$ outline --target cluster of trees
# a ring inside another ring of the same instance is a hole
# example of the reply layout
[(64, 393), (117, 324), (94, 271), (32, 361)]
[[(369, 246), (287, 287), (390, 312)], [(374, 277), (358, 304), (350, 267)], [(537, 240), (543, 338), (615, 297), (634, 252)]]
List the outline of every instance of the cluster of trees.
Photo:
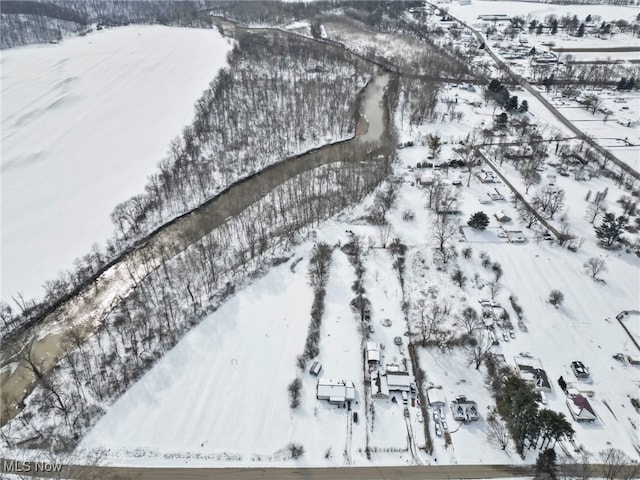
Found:
[[(142, 279), (135, 278), (137, 286), (130, 295), (122, 300), (104, 320), (99, 331), (85, 343), (81, 334), (70, 332), (71, 340), (77, 343), (75, 350), (68, 355), (50, 373), (41, 372), (39, 384), (26, 401), (24, 409), (1, 429), (3, 441), (11, 447), (29, 439), (29, 446), (72, 448), (102, 413), (104, 408), (122, 393), (180, 339), (185, 332), (209, 313), (253, 273), (261, 271), (268, 266), (268, 258), (277, 258), (295, 242), (300, 232), (314, 222), (329, 217), (347, 206), (360, 201), (378, 185), (387, 173), (386, 166), (357, 161), (367, 155), (364, 151), (346, 151), (337, 158), (353, 159), (353, 162), (337, 162), (304, 172), (283, 183), (257, 202), (170, 260), (164, 262)], [(23, 360), (39, 372), (37, 359), (29, 358), (30, 351), (27, 347)], [(140, 265), (129, 265), (130, 271), (136, 272)]]
[(400, 81), (402, 97), (399, 103), (399, 112), (402, 123), (407, 117), (410, 126), (417, 126), (425, 123), (434, 120), (437, 115), (436, 108), (440, 91), (440, 84), (417, 79), (402, 77)]
[(309, 326), (303, 354), (297, 358), (299, 368), (300, 367), (303, 371), (307, 365), (308, 361), (316, 357), (319, 353), (320, 330), (324, 308), (324, 303), (326, 292), (326, 285), (329, 275), (329, 269), (331, 261), (332, 250), (330, 246), (324, 243), (319, 243), (314, 248), (310, 261), (308, 274), (310, 282), (314, 291), (314, 298), (311, 313), (311, 321)]
[(363, 247), (361, 238), (354, 234), (349, 242), (342, 247), (343, 252), (347, 254), (349, 261), (354, 268), (356, 278), (351, 288), (355, 295), (351, 301), (350, 306), (354, 312), (359, 322), (359, 330), (363, 338), (363, 342), (368, 339), (373, 332), (373, 326), (371, 320), (371, 310), (372, 312), (371, 302), (367, 297), (364, 282), (365, 267), (362, 258)]
[(289, 155), (326, 143), (327, 139), (338, 140), (353, 136), (355, 121), (355, 97), (369, 77), (370, 65), (339, 49), (334, 49), (284, 34), (275, 33), (265, 35), (248, 33), (240, 35), (228, 59), (229, 67), (222, 70), (197, 102), (194, 122), (171, 145), (167, 157), (159, 163), (159, 172), (151, 176), (145, 192), (117, 206), (112, 215), (120, 243), (125, 245), (169, 219), (200, 204), (231, 183)]
[(524, 99), (519, 105), (517, 96), (511, 96), (508, 89), (497, 79), (492, 79), (487, 86), (485, 92), (485, 98), (493, 100), (507, 111), (515, 112), (516, 111), (523, 113), (528, 111), (528, 102)]
[(206, 28), (212, 28), (205, 13), (200, 10), (198, 2), (190, 1), (137, 0), (131, 1), (86, 0), (50, 1), (10, 1), (2, 1), (0, 6), (2, 29), (0, 29), (0, 48), (6, 48), (35, 43), (57, 42), (66, 36), (85, 34), (92, 30), (91, 25), (95, 23), (106, 25), (125, 25), (131, 23), (158, 23), (170, 25)]
[(524, 456), (525, 449), (536, 448), (544, 449), (564, 438), (572, 439), (574, 430), (564, 414), (548, 409), (539, 409), (538, 396), (528, 383), (513, 373), (506, 376), (499, 384), (496, 392), (497, 411), (508, 428), (518, 453)]

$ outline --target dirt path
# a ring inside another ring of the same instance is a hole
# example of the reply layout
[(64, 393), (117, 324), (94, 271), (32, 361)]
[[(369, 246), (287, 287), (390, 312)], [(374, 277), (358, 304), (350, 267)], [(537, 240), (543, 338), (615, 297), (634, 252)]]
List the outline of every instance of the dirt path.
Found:
[[(338, 161), (364, 161), (371, 157), (386, 131), (386, 111), (383, 105), (383, 93), (390, 79), (390, 74), (380, 72), (365, 89), (361, 98), (361, 110), (360, 135), (348, 140), (320, 147), (304, 154), (288, 158), (234, 184), (213, 199), (156, 231), (144, 243), (125, 255), (101, 275), (97, 280), (32, 328), (28, 335), (34, 339), (31, 354), (39, 370), (45, 374), (76, 347), (66, 334), (73, 325), (86, 340), (98, 329), (109, 312), (136, 287), (140, 281), (167, 261), (266, 195), (279, 185), (301, 173)], [(11, 346), (2, 346), (3, 366), (13, 360), (12, 368), (5, 368), (0, 379), (0, 401), (2, 408), (0, 423), (3, 425), (18, 413), (20, 402), (34, 389), (36, 377), (26, 361), (18, 355), (25, 345), (24, 340)]]

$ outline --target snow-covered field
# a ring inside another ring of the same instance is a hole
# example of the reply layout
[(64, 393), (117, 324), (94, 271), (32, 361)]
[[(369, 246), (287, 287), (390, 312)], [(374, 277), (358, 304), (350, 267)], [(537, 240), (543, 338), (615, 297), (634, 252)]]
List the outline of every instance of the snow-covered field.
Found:
[(472, 0), (471, 5), (461, 5), (456, 1), (449, 3), (443, 3), (438, 6), (446, 8), (454, 15), (464, 21), (473, 23), (479, 15), (504, 14), (511, 16), (522, 16), (526, 18), (530, 16), (536, 19), (543, 19), (548, 15), (563, 16), (567, 14), (585, 16), (589, 14), (601, 16), (602, 20), (609, 21), (621, 19), (632, 21), (640, 11), (637, 6), (601, 5), (563, 5), (529, 2), (506, 1)]
[(88, 253), (93, 244), (104, 242), (112, 233), (110, 214), (115, 205), (144, 190), (147, 176), (155, 170), (157, 162), (166, 154), (170, 143), (192, 119), (194, 103), (225, 63), (230, 44), (214, 30), (149, 26), (131, 26), (100, 31), (86, 36), (68, 39), (58, 45), (31, 46), (3, 51), (1, 55), (2, 98), (2, 221), (1, 298), (6, 301), (19, 292), (26, 298), (40, 297), (44, 282), (55, 278), (61, 270), (72, 267), (74, 259)]

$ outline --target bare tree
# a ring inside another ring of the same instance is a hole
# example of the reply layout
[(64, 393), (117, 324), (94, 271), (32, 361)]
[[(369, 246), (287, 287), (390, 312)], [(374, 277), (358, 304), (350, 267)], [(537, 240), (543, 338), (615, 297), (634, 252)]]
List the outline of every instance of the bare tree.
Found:
[(637, 476), (640, 471), (640, 466), (637, 461), (633, 460), (622, 451), (615, 448), (610, 448), (600, 452), (599, 456), (603, 467), (602, 474), (604, 479), (608, 480), (637, 478)]
[(549, 303), (550, 303), (556, 307), (556, 308), (561, 305), (564, 300), (564, 294), (560, 291), (556, 289), (555, 289), (550, 292), (549, 299)]
[(474, 338), (475, 340), (474, 344), (467, 348), (468, 354), (468, 361), (470, 365), (474, 365), (476, 371), (486, 359), (490, 357), (493, 347), (492, 341), (491, 340), (484, 330), (480, 330)]
[(467, 277), (464, 274), (460, 268), (456, 268), (453, 273), (451, 277), (453, 281), (457, 283), (460, 288), (463, 288), (467, 281)]
[(525, 224), (527, 228), (530, 228), (536, 224), (539, 220), (539, 219), (535, 211), (524, 204), (522, 202), (517, 209), (519, 216), (520, 220)]
[(588, 480), (592, 478), (594, 474), (594, 469), (591, 463), (591, 454), (587, 452), (582, 451), (580, 457), (575, 460), (571, 457), (561, 457), (558, 463), (558, 471), (559, 477), (565, 480)]
[(26, 366), (35, 376), (38, 381), (43, 380), (44, 376), (44, 371), (40, 364), (40, 359), (36, 358), (35, 347), (35, 339), (31, 339), (24, 347), (20, 355), (20, 360), (24, 362)]
[(501, 289), (501, 284), (496, 280), (497, 281), (488, 282), (487, 285), (488, 285), (492, 301), (496, 299), (495, 298), (500, 291)]
[(374, 203), (371, 210), (371, 218), (374, 223), (379, 224), (386, 224), (386, 213), (391, 210), (395, 204), (397, 200), (399, 186), (399, 182), (393, 178), (385, 187), (377, 192), (374, 198)]
[(422, 345), (425, 346), (439, 330), (444, 320), (446, 308), (434, 302), (429, 309), (421, 308), (420, 313), (420, 323), (419, 327), (422, 338)]
[(479, 318), (477, 311), (473, 307), (467, 306), (463, 311), (459, 321), (460, 325), (464, 327), (467, 333), (471, 334), (475, 331), (481, 328), (483, 324)]
[(592, 276), (592, 278), (597, 279), (597, 276), (601, 273), (607, 271), (607, 267), (605, 259), (602, 257), (591, 257), (583, 265), (586, 273)]
[(537, 192), (532, 201), (534, 208), (538, 207), (541, 211), (545, 213), (552, 219), (554, 215), (564, 207), (565, 203), (565, 195), (564, 190), (549, 186), (545, 186)]
[(501, 421), (496, 410), (494, 408), (488, 416), (487, 419), (487, 439), (489, 443), (501, 448), (501, 450), (506, 450), (510, 441), (510, 436), (509, 431), (505, 423)]
[(592, 224), (600, 218), (606, 211), (606, 207), (604, 202), (604, 198), (600, 195), (596, 195), (596, 197), (593, 202), (589, 202), (587, 209), (587, 213), (590, 223)]
[(448, 241), (452, 238), (457, 234), (460, 225), (456, 222), (437, 222), (433, 227), (432, 234), (436, 247), (440, 252), (440, 253), (444, 254)]

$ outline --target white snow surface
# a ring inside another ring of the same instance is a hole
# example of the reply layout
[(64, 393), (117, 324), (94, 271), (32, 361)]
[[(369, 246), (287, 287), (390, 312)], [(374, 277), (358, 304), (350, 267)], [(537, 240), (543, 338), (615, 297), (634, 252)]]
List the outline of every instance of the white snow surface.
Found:
[(505, 14), (511, 16), (522, 16), (526, 18), (530, 16), (537, 19), (543, 19), (548, 15), (563, 16), (569, 14), (576, 15), (580, 18), (586, 17), (588, 14), (600, 16), (603, 21), (611, 21), (621, 19), (634, 20), (639, 11), (638, 6), (600, 5), (563, 5), (529, 2), (479, 0), (472, 0), (471, 5), (461, 5), (457, 2), (441, 5), (458, 18), (466, 22), (474, 22), (480, 14)]
[(2, 216), (1, 299), (7, 301), (19, 291), (26, 298), (39, 297), (45, 281), (54, 279), (61, 270), (73, 267), (73, 259), (87, 254), (94, 243), (104, 242), (114, 231), (109, 216), (115, 205), (144, 190), (146, 179), (155, 169), (156, 163), (166, 154), (170, 141), (192, 120), (194, 103), (225, 64), (230, 45), (216, 30), (151, 26), (131, 26), (103, 31), (66, 40), (62, 44), (30, 46), (3, 51), (1, 57), (2, 145), (1, 154)]

